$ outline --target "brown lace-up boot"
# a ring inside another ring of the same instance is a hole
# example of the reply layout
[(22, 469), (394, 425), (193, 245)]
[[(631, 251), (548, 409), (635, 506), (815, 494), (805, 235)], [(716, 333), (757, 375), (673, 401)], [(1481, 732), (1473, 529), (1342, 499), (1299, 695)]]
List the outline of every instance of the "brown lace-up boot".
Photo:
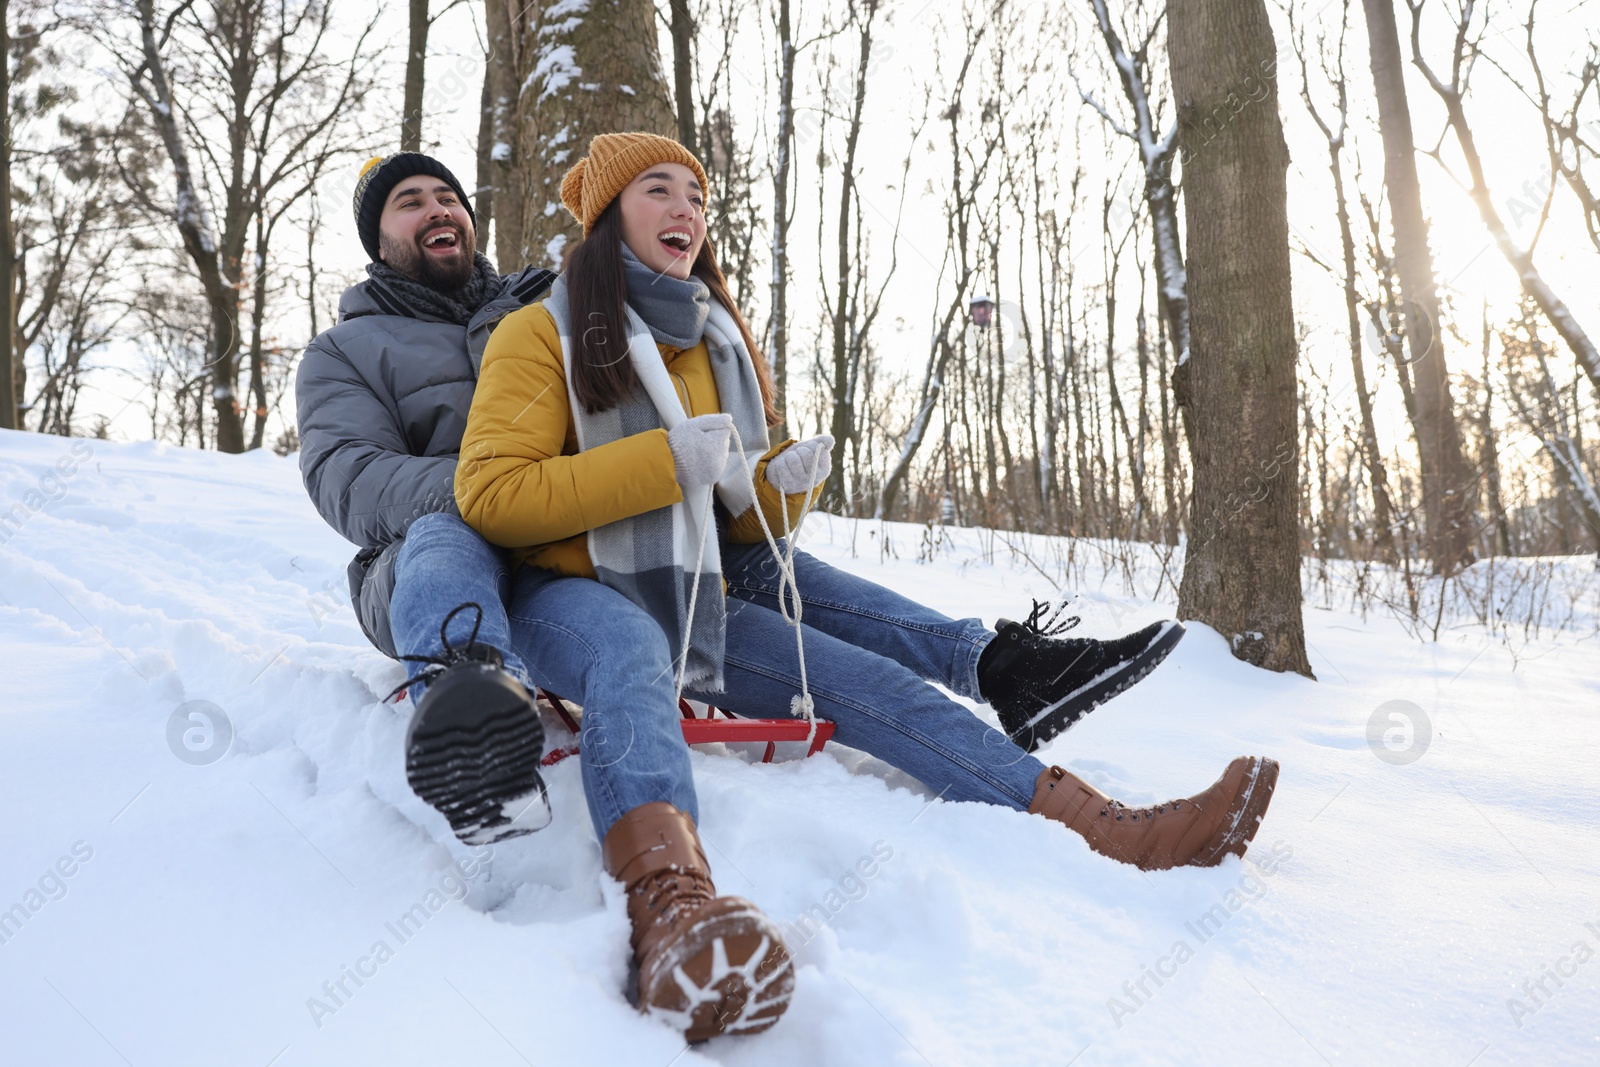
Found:
[(756, 1033), (771, 1027), (786, 1009), (794, 988), (793, 965), (777, 927), (750, 902), (739, 897), (718, 897), (692, 819), (668, 802), (652, 802), (630, 810), (608, 831), (602, 846), (605, 870), (625, 885), (638, 978), (639, 1009), (683, 1032), (687, 1041), (702, 1041), (722, 1033)]
[(1040, 775), (1029, 811), (1062, 823), (1082, 836), (1095, 852), (1145, 870), (1160, 870), (1180, 866), (1215, 866), (1228, 854), (1243, 855), (1256, 832), (1274, 791), (1279, 769), (1276, 760), (1260, 757), (1237, 757), (1218, 780), (1199, 795), (1147, 808), (1129, 808), (1060, 767), (1050, 767)]

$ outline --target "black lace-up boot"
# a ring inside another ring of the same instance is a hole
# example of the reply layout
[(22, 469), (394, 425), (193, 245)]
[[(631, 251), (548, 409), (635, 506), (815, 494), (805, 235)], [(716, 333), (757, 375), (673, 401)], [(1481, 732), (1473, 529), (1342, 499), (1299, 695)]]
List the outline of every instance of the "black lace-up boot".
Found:
[[(427, 686), (407, 730), (405, 745), (408, 782), (415, 793), (446, 816), (457, 838), (473, 846), (488, 844), (540, 830), (551, 821), (551, 811), (539, 770), (544, 744), (544, 730), (533, 700), (524, 686), (504, 669), (500, 652), (475, 640), (483, 613), (478, 603), (465, 603), (452, 610), (441, 625), (441, 653), (436, 656), (405, 656), (406, 660), (428, 664), (394, 693), (421, 682)], [(470, 608), (479, 614), (465, 647), (452, 645), (446, 631), (453, 617)]]
[(1184, 627), (1176, 621), (1158, 622), (1127, 636), (1112, 640), (1058, 637), (1081, 621), (1076, 616), (1062, 620), (1065, 604), (1052, 610), (1047, 603), (1037, 601), (1024, 624), (999, 619), (997, 636), (984, 651), (977, 666), (981, 696), (995, 708), (1004, 731), (1016, 743), (1031, 753), (1075, 723), (1086, 713), (1141, 680), (1167, 656), (1184, 635)]

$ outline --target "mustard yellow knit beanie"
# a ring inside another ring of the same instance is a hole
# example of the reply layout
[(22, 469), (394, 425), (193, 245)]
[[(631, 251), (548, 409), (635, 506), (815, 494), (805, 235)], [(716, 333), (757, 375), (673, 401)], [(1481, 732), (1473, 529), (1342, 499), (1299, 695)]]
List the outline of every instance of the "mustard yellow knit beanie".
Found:
[(597, 135), (592, 139), (588, 155), (573, 166), (563, 178), (560, 191), (562, 202), (581, 224), (586, 237), (602, 212), (635, 176), (653, 164), (676, 163), (687, 167), (694, 173), (703, 193), (709, 193), (707, 178), (699, 161), (685, 148), (674, 139), (643, 132), (622, 132)]

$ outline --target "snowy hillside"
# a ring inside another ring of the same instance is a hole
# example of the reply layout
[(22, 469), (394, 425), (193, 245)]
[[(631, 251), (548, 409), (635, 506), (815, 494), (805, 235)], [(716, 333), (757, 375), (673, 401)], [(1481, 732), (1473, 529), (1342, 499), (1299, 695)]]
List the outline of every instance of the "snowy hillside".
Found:
[[(791, 1012), (771, 1033), (692, 1048), (624, 1002), (628, 928), (618, 891), (604, 886), (574, 759), (551, 771), (554, 825), (474, 858), (406, 788), (399, 757), (405, 710), (378, 701), (404, 674), (365, 643), (345, 597), (348, 545), (313, 513), (292, 461), (0, 432), (0, 812), (0, 1064), (175, 1065), (850, 1064), (1600, 1064), (1600, 639), (1568, 631), (1509, 652), (1474, 625), (1422, 643), (1379, 614), (1306, 611), (1315, 681), (1263, 673), (1232, 660), (1219, 636), (1199, 626), (1152, 678), (1091, 716), (1044, 753), (1130, 803), (1190, 794), (1209, 783), (1233, 754), (1262, 753), (1282, 761), (1281, 785), (1249, 859), (1210, 869), (1146, 874), (1102, 859), (1060, 825), (989, 807), (947, 803), (847, 750), (766, 767), (718, 749), (693, 756), (707, 843), (720, 890), (749, 896), (791, 930), (799, 981)], [(1051, 589), (1039, 570), (968, 531), (926, 550), (922, 529), (818, 518), (805, 531), (812, 552), (959, 615), (1016, 616)], [(1174, 605), (1123, 599), (1118, 582), (1083, 593), (1083, 632), (1106, 636), (1170, 614)], [(1393, 700), (1423, 726), (1408, 733), (1378, 710)]]

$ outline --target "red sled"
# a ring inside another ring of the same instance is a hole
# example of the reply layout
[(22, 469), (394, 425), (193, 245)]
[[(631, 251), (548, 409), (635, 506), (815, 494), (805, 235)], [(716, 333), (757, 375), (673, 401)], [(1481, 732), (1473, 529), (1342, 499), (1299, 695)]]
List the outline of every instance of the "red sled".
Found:
[[(802, 719), (764, 719), (736, 718), (723, 711), (718, 719), (719, 708), (708, 706), (705, 717), (698, 717), (688, 701), (680, 698), (681, 724), (686, 743), (693, 745), (721, 742), (766, 742), (762, 763), (770, 763), (774, 757), (776, 742), (811, 740), (806, 757), (820, 753), (836, 729), (831, 721), (816, 719), (814, 735), (810, 723)], [(549, 703), (576, 737), (579, 733), (579, 725), (573, 712), (561, 697), (540, 688), (537, 695)], [(550, 765), (578, 752), (578, 744), (555, 749), (544, 757), (544, 765)]]

